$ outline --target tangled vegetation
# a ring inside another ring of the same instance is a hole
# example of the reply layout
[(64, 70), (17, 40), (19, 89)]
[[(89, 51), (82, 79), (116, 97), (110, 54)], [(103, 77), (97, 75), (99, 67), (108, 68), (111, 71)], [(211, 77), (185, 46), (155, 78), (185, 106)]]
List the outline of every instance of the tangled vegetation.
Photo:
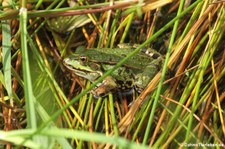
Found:
[[(0, 74), (0, 133), (1, 147), (10, 148), (16, 147), (27, 148), (108, 148), (173, 148), (196, 147), (206, 148), (211, 147), (224, 148), (225, 136), (225, 115), (224, 111), (225, 103), (225, 35), (225, 6), (223, 1), (215, 0), (148, 0), (106, 1), (40, 0), (17, 1), (1, 0), (1, 6), (2, 10), (0, 16), (1, 23)], [(128, 95), (120, 92), (111, 92), (105, 96), (96, 99), (91, 92), (100, 83), (142, 50), (149, 48), (153, 49), (163, 55), (164, 63), (162, 67), (144, 90), (140, 92), (134, 91)], [(77, 47), (84, 46), (88, 49), (95, 48), (114, 48), (123, 43), (128, 43), (135, 46), (134, 50), (117, 63), (113, 64), (113, 67), (92, 82), (76, 75), (64, 66), (63, 59), (71, 55), (76, 51)]]

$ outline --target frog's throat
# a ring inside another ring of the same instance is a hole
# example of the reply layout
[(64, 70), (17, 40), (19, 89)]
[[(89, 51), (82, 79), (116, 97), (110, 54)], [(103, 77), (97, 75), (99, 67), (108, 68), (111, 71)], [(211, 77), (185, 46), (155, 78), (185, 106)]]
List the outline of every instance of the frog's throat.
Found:
[(73, 70), (75, 74), (86, 79), (91, 80), (89, 81), (93, 82), (98, 78), (103, 75), (101, 74), (103, 73), (96, 71), (90, 72), (81, 70), (77, 70), (75, 69)]
[(67, 60), (64, 60), (64, 64), (68, 69), (72, 71), (77, 75), (81, 77), (85, 78), (93, 82), (94, 81), (98, 78), (103, 75), (102, 72), (94, 70), (93, 71), (90, 67), (86, 66), (80, 65), (78, 61), (69, 61), (69, 59), (65, 59)]

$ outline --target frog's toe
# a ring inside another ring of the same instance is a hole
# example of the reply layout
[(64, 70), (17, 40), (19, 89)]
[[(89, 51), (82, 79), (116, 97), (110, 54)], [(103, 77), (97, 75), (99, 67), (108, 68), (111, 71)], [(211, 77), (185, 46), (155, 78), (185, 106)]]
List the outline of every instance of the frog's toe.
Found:
[(92, 94), (95, 99), (98, 99), (100, 97), (104, 97), (108, 95), (109, 91), (107, 91), (103, 88), (99, 87), (101, 88), (97, 88), (91, 91)]
[(93, 99), (99, 99), (100, 97), (104, 97), (108, 94), (103, 93), (99, 93), (94, 90), (91, 91), (93, 97), (95, 98)]
[(95, 98), (93, 99), (97, 99), (96, 100), (100, 98), (99, 96), (92, 92), (91, 92), (93, 97)]

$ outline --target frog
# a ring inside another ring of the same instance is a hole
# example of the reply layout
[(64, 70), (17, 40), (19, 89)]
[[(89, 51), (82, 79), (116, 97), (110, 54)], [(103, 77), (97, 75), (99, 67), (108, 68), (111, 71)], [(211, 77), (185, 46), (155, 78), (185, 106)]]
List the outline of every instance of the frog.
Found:
[[(164, 59), (162, 55), (155, 50), (149, 48), (139, 52), (134, 56), (129, 59), (120, 67), (114, 71), (108, 76), (91, 91), (94, 96), (98, 98), (99, 97), (105, 96), (111, 92), (115, 93), (116, 92), (125, 92), (133, 89), (140, 93), (146, 88), (148, 84), (161, 69), (163, 65)], [(131, 52), (136, 48), (134, 47), (125, 46), (125, 47), (121, 46), (114, 48), (91, 48), (87, 49), (82, 46), (77, 48), (74, 54), (68, 57), (64, 58), (63, 62), (64, 66), (78, 76), (79, 76), (92, 82), (96, 81), (101, 76), (107, 71), (111, 69), (120, 61), (124, 58)]]

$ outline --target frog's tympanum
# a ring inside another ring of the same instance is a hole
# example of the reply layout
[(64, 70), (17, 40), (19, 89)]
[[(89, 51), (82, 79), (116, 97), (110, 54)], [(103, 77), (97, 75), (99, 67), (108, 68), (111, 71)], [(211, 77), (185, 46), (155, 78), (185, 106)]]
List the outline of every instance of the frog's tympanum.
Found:
[[(111, 75), (106, 77), (96, 88), (91, 91), (97, 97), (106, 95), (110, 92), (119, 92), (131, 90), (134, 87), (139, 93), (144, 89), (153, 78), (160, 70), (162, 66), (164, 60), (162, 56), (157, 52), (153, 50), (147, 49), (149, 54), (144, 53), (146, 52), (141, 51), (134, 56), (129, 59), (119, 68), (111, 73)], [(82, 47), (77, 48), (75, 54), (71, 56), (64, 59), (64, 64), (67, 68), (71, 70), (77, 75), (87, 79), (93, 82), (101, 76), (103, 75), (103, 73), (112, 68), (132, 51), (135, 49), (127, 46), (124, 48), (100, 48), (86, 49)]]

